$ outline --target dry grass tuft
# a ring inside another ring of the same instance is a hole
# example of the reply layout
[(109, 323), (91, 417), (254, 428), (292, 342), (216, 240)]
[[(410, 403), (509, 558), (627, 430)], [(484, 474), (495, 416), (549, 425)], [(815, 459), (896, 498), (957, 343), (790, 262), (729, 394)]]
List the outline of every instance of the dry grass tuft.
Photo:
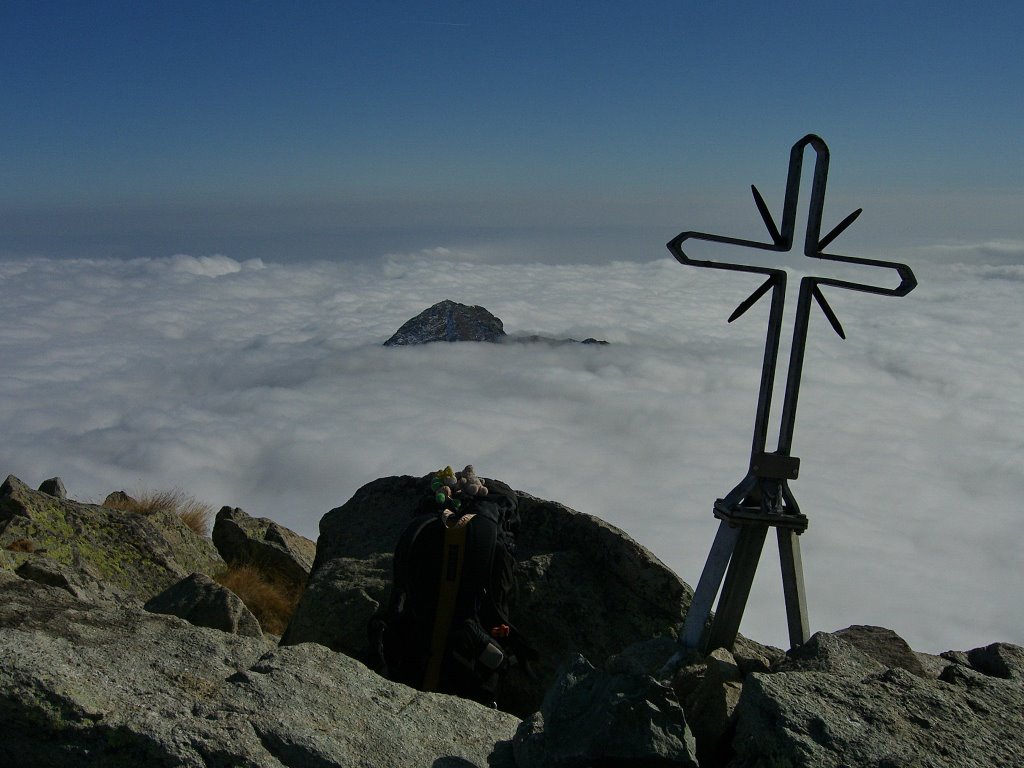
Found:
[(35, 552), (36, 548), (34, 543), (30, 540), (26, 538), (20, 538), (8, 543), (5, 548), (9, 551), (30, 553)]
[(188, 527), (200, 536), (209, 536), (213, 517), (212, 507), (193, 498), (179, 489), (159, 491), (139, 491), (133, 496), (123, 493), (109, 495), (103, 504), (109, 508), (146, 516), (163, 512), (176, 513)]
[(268, 579), (264, 572), (252, 565), (232, 564), (226, 569), (214, 575), (216, 581), (236, 594), (256, 617), (264, 632), (279, 636), (284, 632), (297, 606), (302, 593), (302, 587), (284, 584)]
[(213, 518), (213, 510), (211, 506), (190, 497), (178, 507), (178, 513), (184, 523), (197, 534), (204, 537), (209, 537), (211, 530), (211, 522)]

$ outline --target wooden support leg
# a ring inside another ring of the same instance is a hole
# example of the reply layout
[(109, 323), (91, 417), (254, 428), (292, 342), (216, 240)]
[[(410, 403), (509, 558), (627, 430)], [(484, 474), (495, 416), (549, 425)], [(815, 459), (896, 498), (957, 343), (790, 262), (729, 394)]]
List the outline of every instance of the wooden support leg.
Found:
[(791, 647), (794, 648), (806, 642), (810, 635), (799, 538), (796, 531), (780, 528), (777, 532), (790, 642)]
[(712, 609), (740, 534), (740, 529), (722, 521), (720, 525), (697, 586), (690, 606), (687, 612), (679, 642), (682, 647), (688, 649), (699, 649), (701, 636)]
[(711, 630), (707, 647), (709, 651), (719, 647), (731, 649), (736, 637), (768, 530), (768, 525), (743, 525), (740, 531)]

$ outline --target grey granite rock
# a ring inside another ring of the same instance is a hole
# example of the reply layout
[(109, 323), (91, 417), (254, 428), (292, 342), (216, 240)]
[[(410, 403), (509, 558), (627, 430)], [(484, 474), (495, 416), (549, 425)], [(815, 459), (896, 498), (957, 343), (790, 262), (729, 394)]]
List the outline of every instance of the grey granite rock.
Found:
[(870, 657), (889, 668), (901, 668), (916, 675), (924, 677), (928, 675), (921, 661), (906, 642), (892, 630), (883, 627), (860, 625), (855, 625), (833, 633), (838, 637), (851, 644)]
[(268, 578), (290, 585), (301, 585), (305, 583), (313, 563), (316, 547), (315, 543), (267, 518), (254, 518), (239, 508), (225, 506), (217, 513), (211, 537), (213, 542), (224, 561), (230, 564), (244, 564), (257, 566)]
[(867, 675), (884, 671), (885, 665), (872, 658), (855, 646), (835, 634), (818, 631), (806, 643), (790, 651), (786, 659), (774, 668), (775, 672), (811, 671), (824, 672), (836, 676), (861, 678)]
[(49, 587), (0, 571), (0, 743), (22, 768), (105, 768), (121, 766), (248, 766), (252, 768), (324, 768), (328, 766), (445, 766), (513, 768), (510, 741), (519, 722), (513, 716), (439, 694), (424, 694), (384, 680), (350, 658), (314, 644), (278, 649), (263, 638), (249, 638), (192, 625), (180, 619), (117, 606), (81, 601), (59, 588)]
[(38, 490), (51, 496), (61, 499), (67, 498), (67, 492), (61, 477), (54, 477), (43, 481)]
[(702, 766), (723, 765), (732, 754), (731, 741), (735, 723), (734, 713), (741, 694), (744, 675), (732, 654), (727, 650), (720, 648), (714, 650), (699, 663), (683, 668), (673, 681), (673, 688), (682, 704), (687, 722), (695, 738), (698, 758)]
[(14, 570), (19, 577), (45, 585), (57, 587), (64, 590), (77, 597), (99, 597), (102, 590), (102, 586), (90, 579), (83, 573), (42, 555), (31, 555)]
[[(512, 617), (517, 627), (540, 653), (536, 680), (515, 672), (507, 677), (498, 700), (499, 707), (523, 716), (537, 709), (560, 664), (577, 653), (603, 662), (633, 643), (670, 632), (681, 622), (693, 591), (647, 550), (622, 531), (597, 518), (516, 491), (521, 521), (516, 553), (517, 592)], [(281, 642), (285, 645), (313, 641), (358, 657), (364, 657), (367, 621), (379, 605), (385, 605), (389, 595), (392, 554), (400, 534), (429, 491), (428, 478), (394, 477), (377, 480), (361, 488), (346, 504), (331, 511), (321, 520), (316, 558), (307, 588)]]
[(513, 744), (517, 768), (587, 768), (594, 765), (683, 767), (696, 768), (696, 746), (672, 689), (645, 675), (625, 674), (613, 675), (596, 669), (578, 655), (563, 668), (545, 697), (540, 711), (529, 717), (519, 726)]
[(196, 626), (217, 629), (226, 632), (255, 637), (262, 636), (262, 631), (258, 621), (237, 595), (204, 574), (194, 573), (145, 603), (144, 609), (153, 613), (177, 616)]
[[(819, 633), (800, 652), (801, 658), (771, 674), (750, 674), (745, 680), (735, 712), (736, 727), (730, 768), (871, 766), (877, 768), (915, 767), (936, 768), (1024, 766), (1024, 686), (1020, 678), (981, 673), (968, 664), (950, 663), (937, 679), (915, 675), (898, 666), (887, 668), (836, 637)], [(1024, 650), (1004, 643), (963, 653), (963, 659), (1017, 658)], [(1008, 673), (1012, 663), (981, 663), (993, 673)]]

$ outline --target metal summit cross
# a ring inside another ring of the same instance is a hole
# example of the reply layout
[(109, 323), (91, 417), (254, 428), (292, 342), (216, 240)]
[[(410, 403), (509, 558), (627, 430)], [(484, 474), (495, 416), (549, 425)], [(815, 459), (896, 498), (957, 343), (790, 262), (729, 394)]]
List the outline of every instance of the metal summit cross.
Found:
[[(728, 321), (734, 321), (771, 290), (771, 302), (749, 468), (741, 483), (714, 504), (714, 516), (721, 521), (680, 636), (681, 648), (704, 650), (733, 646), (769, 527), (777, 530), (790, 642), (792, 648), (805, 643), (810, 635), (798, 537), (808, 524), (787, 484), (798, 477), (799, 459), (791, 455), (795, 419), (812, 299), (820, 308), (836, 333), (845, 339), (844, 329), (819, 288), (825, 286), (890, 296), (905, 296), (918, 284), (912, 270), (905, 264), (824, 253), (825, 249), (860, 215), (862, 209), (855, 210), (824, 236), (820, 235), (829, 159), (829, 148), (819, 136), (808, 134), (793, 145), (790, 156), (781, 227), (777, 227), (760, 192), (752, 185), (753, 198), (772, 241), (766, 243), (693, 231), (682, 232), (666, 245), (678, 261), (686, 265), (767, 275), (767, 280), (733, 312)], [(803, 154), (809, 145), (816, 154), (803, 254), (811, 258), (895, 270), (901, 281), (895, 289), (827, 277), (805, 276), (800, 283), (777, 450), (766, 452), (772, 392), (781, 338), (787, 274), (783, 269), (689, 258), (681, 247), (686, 240), (699, 240), (771, 251), (792, 251)], [(704, 630), (720, 587), (722, 592), (709, 633), (704, 638)]]

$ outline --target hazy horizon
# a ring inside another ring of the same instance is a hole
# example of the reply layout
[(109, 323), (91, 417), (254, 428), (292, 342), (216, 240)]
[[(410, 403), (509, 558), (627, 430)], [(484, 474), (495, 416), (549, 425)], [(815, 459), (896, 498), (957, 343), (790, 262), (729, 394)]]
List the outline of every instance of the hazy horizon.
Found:
[(833, 150), (826, 218), (833, 223), (860, 206), (866, 213), (846, 242), (857, 252), (1009, 243), (1016, 263), (1024, 261), (1020, 214), (1024, 204), (1024, 102), (1012, 97), (1024, 75), (1016, 38), (1024, 9), (1006, 1), (942, 7), (920, 2), (821, 3), (810, 14), (803, 3), (649, 1), (640, 6), (610, 1), (500, 4), (487, 2), (377, 3), (183, 2), (175, 5), (11, 0), (0, 7), (3, 184), (0, 188), (0, 257), (122, 258), (225, 254), (238, 260), (362, 260), (444, 246), (500, 262), (597, 263), (664, 258), (663, 244), (682, 229), (698, 226), (715, 232), (761, 226), (747, 190), (756, 183), (774, 210), (780, 205), (789, 147), (807, 132), (820, 134)]

